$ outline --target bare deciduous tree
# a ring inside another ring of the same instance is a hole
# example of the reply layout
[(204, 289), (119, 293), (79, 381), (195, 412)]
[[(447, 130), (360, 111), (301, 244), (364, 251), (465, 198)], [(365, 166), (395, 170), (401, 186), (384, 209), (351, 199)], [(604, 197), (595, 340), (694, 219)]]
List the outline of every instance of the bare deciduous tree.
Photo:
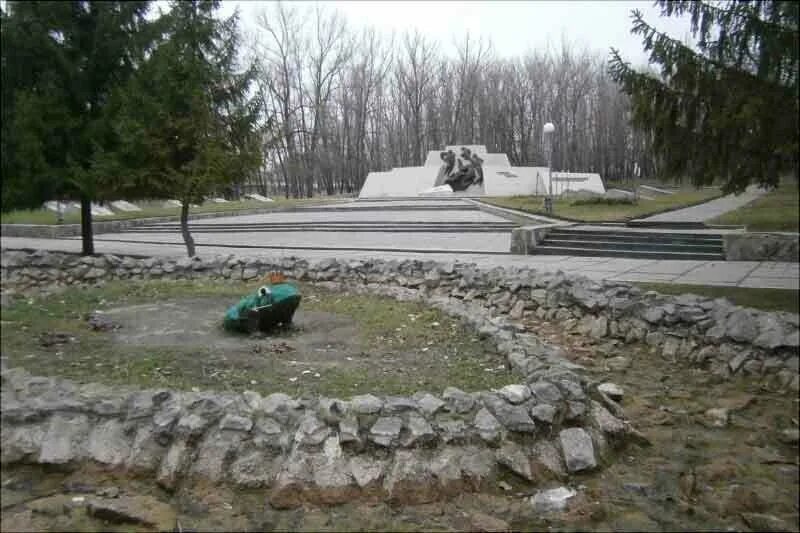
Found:
[(489, 151), (506, 153), (514, 165), (538, 165), (546, 162), (541, 131), (545, 122), (555, 122), (557, 130), (553, 155), (554, 169), (597, 172), (608, 180), (630, 179), (637, 167), (644, 178), (654, 174), (657, 166), (648, 153), (648, 139), (629, 125), (629, 101), (607, 75), (604, 56), (577, 49), (564, 40), (558, 50), (533, 51), (516, 58), (496, 58), (489, 43), (467, 35), (454, 45), (452, 56), (436, 42), (415, 31), (398, 37), (379, 35), (373, 28), (352, 33), (339, 13), (280, 4), (260, 15), (257, 52), (262, 69), (260, 85), (268, 118), (264, 171), (258, 177), (265, 192), (297, 197), (318, 194), (357, 193), (369, 171), (422, 164), (428, 151), (459, 143), (487, 145)]

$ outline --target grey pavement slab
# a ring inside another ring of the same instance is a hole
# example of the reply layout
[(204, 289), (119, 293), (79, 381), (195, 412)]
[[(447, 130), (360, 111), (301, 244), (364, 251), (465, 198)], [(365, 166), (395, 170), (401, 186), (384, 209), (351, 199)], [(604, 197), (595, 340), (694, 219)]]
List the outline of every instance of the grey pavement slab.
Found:
[(333, 209), (345, 207), (350, 208), (365, 208), (384, 207), (388, 205), (395, 206), (411, 207), (422, 206), (439, 206), (443, 207), (462, 206), (470, 206), (475, 205), (470, 202), (462, 199), (445, 200), (439, 199), (421, 199), (417, 200), (394, 200), (388, 201), (362, 200), (339, 204), (335, 204), (320, 206), (329, 209)]
[[(742, 233), (746, 230), (742, 228), (729, 229), (723, 228), (717, 229), (713, 228), (705, 229), (697, 229), (687, 228), (688, 229), (654, 228), (629, 227), (621, 225), (574, 224), (567, 229), (571, 230), (591, 232), (596, 231), (610, 231), (628, 233), (662, 233), (673, 234), (677, 233), (692, 234), (710, 234), (715, 235), (731, 233)], [(641, 220), (652, 220), (650, 218)]]
[[(229, 233), (210, 233), (199, 231), (191, 232), (197, 245), (241, 246), (242, 248), (271, 247), (331, 249), (362, 249), (407, 251), (412, 250), (435, 251), (454, 251), (482, 253), (507, 253), (510, 248), (510, 233), (485, 233), (475, 234), (388, 232), (383, 233), (334, 231), (322, 232), (311, 231), (295, 232), (250, 232), (244, 231)], [(137, 241), (155, 243), (178, 244), (184, 242), (178, 232), (161, 234), (126, 232), (102, 234), (96, 237), (95, 241)]]
[(675, 278), (675, 283), (702, 283), (712, 285), (737, 285), (751, 274), (759, 264), (758, 262), (746, 261), (737, 262), (729, 261), (709, 261), (698, 266)]
[(204, 225), (274, 223), (309, 222), (370, 222), (381, 223), (404, 222), (429, 222), (433, 223), (446, 222), (508, 222), (507, 219), (477, 210), (449, 210), (444, 209), (413, 211), (409, 210), (403, 211), (379, 210), (347, 211), (337, 212), (333, 211), (279, 212), (223, 217), (204, 219), (200, 222)]
[[(752, 274), (760, 267), (774, 271), (794, 272), (798, 265), (792, 263), (726, 262), (712, 261), (706, 262), (686, 261), (695, 266), (683, 275), (654, 272), (636, 272), (653, 264), (653, 259), (627, 260), (626, 267), (634, 264), (634, 268), (614, 271), (600, 270), (614, 264), (605, 258), (581, 258), (566, 256), (522, 256), (474, 253), (422, 253), (326, 250), (260, 249), (232, 248), (210, 246), (198, 248), (198, 254), (205, 257), (234, 254), (242, 256), (269, 258), (299, 257), (314, 261), (328, 258), (401, 260), (406, 259), (432, 260), (446, 263), (455, 261), (476, 264), (482, 267), (511, 266), (532, 268), (542, 271), (564, 271), (568, 268), (593, 279), (611, 279), (630, 281), (670, 282), (688, 284), (798, 289), (798, 277), (759, 277)], [(146, 255), (166, 257), (185, 257), (186, 251), (181, 241), (164, 244), (131, 243), (99, 240), (94, 244), (98, 253)], [(46, 249), (56, 251), (81, 252), (81, 243), (79, 239), (38, 239), (3, 237), (2, 246), (8, 248)]]
[(763, 262), (751, 273), (751, 276), (758, 277), (772, 278), (773, 277), (792, 277), (796, 278), (800, 276), (800, 264), (796, 263), (779, 263)]
[(627, 272), (619, 274), (608, 279), (623, 281), (638, 282), (672, 282), (675, 280), (676, 276), (672, 274), (646, 273)]
[(666, 222), (703, 222), (739, 208), (755, 200), (766, 193), (766, 191), (754, 186), (749, 186), (746, 191), (739, 195), (731, 194), (702, 204), (644, 218), (639, 220), (649, 221)]
[(593, 264), (590, 267), (598, 270), (620, 272), (624, 272), (637, 269), (654, 261), (651, 259), (641, 259), (619, 258), (606, 258), (608, 259), (604, 262)]
[(769, 278), (765, 277), (749, 276), (740, 282), (738, 287), (755, 288), (796, 289), (797, 291), (800, 287), (800, 281), (796, 276), (792, 278)]
[(646, 264), (640, 264), (633, 267), (631, 272), (642, 274), (661, 274), (677, 276), (684, 274), (704, 264), (704, 261), (690, 260), (656, 260)]

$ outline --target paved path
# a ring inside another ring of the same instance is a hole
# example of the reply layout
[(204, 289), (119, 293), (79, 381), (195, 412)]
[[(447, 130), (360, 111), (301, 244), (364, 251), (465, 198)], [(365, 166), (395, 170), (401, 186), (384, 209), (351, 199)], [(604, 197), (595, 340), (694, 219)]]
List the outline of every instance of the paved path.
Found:
[(713, 219), (721, 215), (739, 208), (755, 200), (768, 192), (751, 184), (746, 191), (739, 195), (730, 194), (695, 206), (659, 214), (637, 220), (647, 221), (664, 222), (702, 222)]
[(476, 209), (464, 210), (447, 209), (445, 206), (440, 209), (429, 209), (424, 211), (402, 210), (391, 210), (379, 207), (372, 207), (351, 211), (340, 211), (336, 209), (307, 211), (281, 212), (234, 216), (205, 219), (195, 223), (223, 225), (232, 223), (239, 224), (310, 222), (330, 223), (337, 222), (363, 222), (386, 223), (415, 221), (419, 222), (440, 223), (478, 222), (508, 222), (508, 220)]
[[(220, 233), (193, 231), (192, 235), (197, 245), (208, 246), (231, 247), (250, 251), (276, 248), (324, 250), (361, 250), (370, 251), (427, 252), (508, 254), (510, 249), (511, 231), (492, 233), (439, 233), (394, 231), (390, 232), (324, 231), (306, 231), (298, 232), (276, 231), (262, 232), (242, 230), (234, 232)], [(94, 242), (129, 242), (153, 245), (184, 244), (181, 235), (177, 232), (158, 234), (131, 231), (122, 233), (109, 233), (96, 236)], [(79, 241), (79, 237), (70, 238)]]
[[(702, 261), (637, 259), (590, 257), (520, 255), (473, 253), (423, 253), (331, 250), (255, 249), (210, 246), (198, 248), (199, 255), (232, 254), (276, 258), (293, 256), (314, 260), (327, 258), (352, 259), (403, 259), (407, 258), (447, 262), (460, 261), (490, 268), (495, 266), (535, 268), (544, 271), (562, 271), (586, 276), (595, 279), (629, 281), (792, 289), (797, 290), (800, 277), (800, 263), (737, 261)], [(95, 244), (97, 253), (130, 254), (176, 257), (185, 257), (185, 248), (181, 243), (159, 244), (133, 243), (97, 240)], [(1, 245), (6, 248), (27, 248), (79, 252), (81, 248), (80, 239), (34, 239), (4, 237)]]
[(671, 228), (629, 227), (622, 225), (617, 226), (596, 224), (576, 224), (568, 227), (570, 231), (609, 231), (629, 233), (636, 233), (657, 234), (661, 233), (672, 234), (676, 234), (716, 235), (745, 233), (744, 228), (722, 228), (718, 229), (712, 228), (699, 229), (693, 228), (685, 228), (675, 229)]

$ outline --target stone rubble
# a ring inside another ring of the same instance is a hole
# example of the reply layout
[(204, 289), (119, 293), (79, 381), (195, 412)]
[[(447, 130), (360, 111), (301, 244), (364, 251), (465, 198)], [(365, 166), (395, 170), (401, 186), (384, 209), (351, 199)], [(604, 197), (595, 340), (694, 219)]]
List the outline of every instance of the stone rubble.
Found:
[(537, 492), (530, 500), (532, 505), (537, 512), (542, 513), (561, 511), (565, 509), (569, 500), (576, 495), (576, 491), (564, 486), (556, 488)]

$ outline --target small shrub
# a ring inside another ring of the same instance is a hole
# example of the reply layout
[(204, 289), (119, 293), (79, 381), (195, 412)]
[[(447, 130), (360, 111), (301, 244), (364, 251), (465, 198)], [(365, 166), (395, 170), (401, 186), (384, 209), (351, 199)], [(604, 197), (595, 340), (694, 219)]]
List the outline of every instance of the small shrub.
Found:
[(632, 197), (625, 197), (613, 198), (601, 196), (593, 196), (595, 197), (578, 198), (571, 202), (571, 206), (590, 205), (635, 205), (637, 201)]

